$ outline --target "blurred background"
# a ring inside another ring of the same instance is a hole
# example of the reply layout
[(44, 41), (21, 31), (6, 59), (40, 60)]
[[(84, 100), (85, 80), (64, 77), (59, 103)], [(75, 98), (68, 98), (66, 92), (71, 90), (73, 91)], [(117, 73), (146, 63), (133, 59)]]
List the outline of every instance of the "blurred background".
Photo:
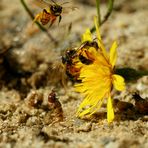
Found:
[[(45, 109), (33, 111), (29, 108), (26, 107), (24, 102), (33, 91), (39, 95), (38, 92), (42, 94), (44, 99), (46, 100), (49, 93), (52, 88), (55, 88), (62, 104), (66, 118), (70, 120), (74, 116), (76, 108), (80, 102), (80, 96), (73, 92), (73, 83), (67, 80), (67, 77), (63, 74), (63, 70), (60, 65), (62, 56), (65, 50), (80, 46), (81, 36), (87, 28), (93, 28), (93, 18), (97, 13), (95, 4), (95, 0), (70, 0), (68, 4), (63, 5), (63, 7), (76, 7), (75, 11), (70, 11), (62, 15), (62, 19), (59, 25), (57, 20), (52, 27), (45, 26), (52, 37), (52, 39), (35, 24), (25, 10), (20, 0), (1, 0), (0, 3), (0, 65), (0, 136), (0, 146), (5, 147), (20, 147), (22, 143), (26, 148), (30, 145), (33, 147), (40, 147), (60, 145), (62, 147), (70, 146), (77, 147), (81, 146), (88, 147), (106, 146), (110, 142), (116, 141), (120, 148), (125, 146), (124, 143), (124, 139), (131, 146), (140, 147), (138, 146), (146, 147), (148, 135), (146, 133), (143, 121), (137, 121), (136, 125), (133, 120), (129, 125), (129, 121), (126, 120), (121, 127), (116, 128), (117, 125), (113, 125), (113, 130), (107, 127), (108, 131), (105, 130), (107, 139), (103, 136), (104, 132), (103, 130), (104, 126), (100, 125), (99, 132), (95, 131), (97, 124), (95, 121), (92, 127), (92, 123), (87, 122), (88, 126), (82, 121), (76, 120), (74, 123), (67, 121), (62, 125), (53, 128), (44, 128), (45, 124), (47, 127), (51, 122), (51, 116), (45, 112)], [(148, 18), (148, 0), (119, 0), (115, 0), (113, 12), (109, 18), (101, 27), (101, 34), (106, 47), (109, 48), (114, 40), (118, 40), (118, 58), (117, 67), (122, 67), (127, 66), (141, 70), (148, 70)], [(133, 84), (127, 84), (127, 90), (118, 97), (127, 101), (131, 101), (130, 91), (140, 91), (140, 94), (144, 97), (148, 97), (148, 77), (143, 77)], [(34, 16), (35, 15), (43, 10), (40, 7), (36, 6), (33, 1), (28, 0), (24, 0)], [(107, 0), (101, 0), (101, 17), (103, 18), (107, 10)], [(85, 133), (79, 137), (79, 128), (84, 129)], [(55, 1), (59, 4), (69, 1), (59, 0)], [(64, 77), (66, 85), (66, 92), (62, 82)], [(86, 138), (88, 131), (92, 131), (91, 136)], [(129, 126), (129, 129), (123, 130), (121, 129), (126, 127)], [(103, 118), (99, 124), (104, 122), (105, 118)], [(138, 123), (140, 130), (136, 129)], [(79, 127), (81, 123), (85, 127)], [(40, 131), (46, 131), (44, 134)], [(67, 139), (72, 136), (74, 136), (71, 139)], [(129, 132), (131, 130), (134, 132)], [(46, 141), (46, 136), (48, 137)]]

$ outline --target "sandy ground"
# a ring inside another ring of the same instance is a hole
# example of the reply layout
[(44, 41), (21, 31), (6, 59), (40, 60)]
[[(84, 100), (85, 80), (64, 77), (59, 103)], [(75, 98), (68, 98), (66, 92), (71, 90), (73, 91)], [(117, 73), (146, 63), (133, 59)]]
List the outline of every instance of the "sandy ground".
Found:
[[(92, 27), (93, 23), (93, 17), (96, 13), (94, 3), (90, 1), (74, 1), (70, 3), (79, 8), (77, 10), (63, 16), (60, 26), (55, 24), (49, 30), (53, 37), (59, 42), (55, 45), (44, 32), (40, 31), (36, 25), (32, 25), (32, 21), (23, 8), (19, 0), (1, 0), (0, 7), (0, 18), (1, 22), (0, 27), (0, 107), (0, 147), (7, 148), (13, 147), (20, 148), (32, 147), (78, 148), (130, 148), (148, 148), (148, 116), (133, 111), (133, 108), (127, 107), (123, 111), (116, 110), (116, 120), (109, 125), (106, 119), (106, 108), (105, 104), (100, 111), (89, 119), (79, 119), (75, 117), (75, 113), (78, 106), (83, 98), (78, 93), (74, 92), (73, 85), (71, 82), (67, 81), (66, 91), (61, 83), (62, 79), (62, 70), (58, 69), (53, 70), (52, 68), (60, 59), (61, 54), (64, 49), (74, 47), (80, 43), (80, 36), (88, 27)], [(118, 61), (117, 66), (129, 66), (140, 70), (148, 70), (148, 18), (148, 0), (137, 0), (131, 1), (125, 0), (121, 0), (115, 2), (115, 10), (109, 19), (101, 28), (101, 33), (108, 48), (114, 39), (117, 39), (119, 43), (118, 54)], [(123, 93), (114, 92), (114, 98), (128, 102), (134, 105), (133, 92), (138, 91), (143, 98), (148, 98), (148, 77), (145, 76), (134, 82), (127, 84), (127, 88)], [(48, 95), (54, 87), (58, 98), (61, 103), (63, 112), (48, 104)], [(29, 3), (29, 6), (35, 14), (40, 9)], [(102, 13), (105, 14), (106, 8), (102, 3)], [(72, 22), (72, 28), (69, 34), (69, 28)], [(62, 119), (63, 115), (63, 121), (55, 122)]]

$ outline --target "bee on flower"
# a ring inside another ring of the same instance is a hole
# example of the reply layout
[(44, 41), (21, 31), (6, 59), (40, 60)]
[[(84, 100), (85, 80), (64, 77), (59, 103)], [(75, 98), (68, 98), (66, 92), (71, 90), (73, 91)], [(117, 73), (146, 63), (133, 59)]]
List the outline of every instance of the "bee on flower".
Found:
[(83, 42), (83, 38), (82, 40), (82, 44), (78, 47), (71, 49), (66, 50), (65, 54), (64, 55), (63, 57), (62, 55), (62, 62), (66, 70), (66, 73), (67, 75), (70, 79), (71, 80), (75, 82), (80, 82), (80, 80), (78, 80), (79, 74), (80, 74), (80, 70), (83, 64), (89, 65), (89, 64), (93, 63), (94, 60), (90, 53), (91, 52), (87, 52), (92, 49), (90, 48), (95, 48), (96, 51), (98, 49), (98, 45), (96, 41), (90, 41), (88, 40)]
[[(109, 52), (106, 50), (102, 41), (98, 24), (96, 18), (95, 19), (95, 24), (97, 36), (97, 45), (93, 46), (90, 45), (88, 49), (83, 48), (82, 55), (85, 59), (90, 59), (92, 62), (88, 64), (84, 63), (80, 60), (75, 66), (81, 65), (81, 66), (78, 79), (81, 80), (81, 83), (75, 84), (76, 91), (82, 93), (85, 97), (78, 109), (77, 114), (78, 117), (82, 117), (86, 115), (91, 115), (98, 111), (103, 103), (104, 99), (107, 99), (107, 120), (110, 124), (114, 119), (114, 110), (112, 102), (113, 101), (111, 97), (111, 92), (113, 88), (113, 86), (116, 90), (121, 91), (125, 89), (125, 85), (124, 78), (121, 76), (114, 73), (115, 64), (117, 59), (117, 53), (116, 49), (117, 47), (117, 43), (118, 42), (114, 41), (111, 47)], [(93, 42), (93, 41), (91, 33), (89, 29), (88, 28), (82, 37), (82, 41), (85, 42)], [(86, 53), (88, 54), (83, 54)]]
[(78, 77), (79, 77), (80, 66), (79, 68), (78, 66), (76, 67), (77, 62), (79, 62), (79, 59), (78, 58), (76, 49), (74, 48), (75, 49), (70, 49), (66, 50), (64, 55), (62, 56), (62, 60), (63, 66), (65, 70), (66, 75), (68, 76), (70, 80), (76, 82)]

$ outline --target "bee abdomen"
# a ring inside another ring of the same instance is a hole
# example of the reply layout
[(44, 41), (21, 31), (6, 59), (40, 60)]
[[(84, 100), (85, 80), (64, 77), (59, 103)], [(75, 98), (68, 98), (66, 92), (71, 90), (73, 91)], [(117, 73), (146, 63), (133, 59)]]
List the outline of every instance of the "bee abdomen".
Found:
[(49, 21), (49, 19), (41, 19), (41, 21), (42, 25), (46, 25)]

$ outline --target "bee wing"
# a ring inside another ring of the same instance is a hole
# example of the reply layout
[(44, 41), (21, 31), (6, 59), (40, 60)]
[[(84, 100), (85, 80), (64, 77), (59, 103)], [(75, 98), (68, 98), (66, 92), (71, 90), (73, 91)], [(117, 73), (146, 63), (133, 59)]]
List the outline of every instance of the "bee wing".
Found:
[(39, 7), (43, 9), (48, 8), (52, 5), (51, 4), (43, 0), (32, 0), (32, 3)]
[(63, 7), (63, 9), (62, 13), (64, 14), (69, 13), (76, 10), (77, 9), (79, 8), (76, 7)]

